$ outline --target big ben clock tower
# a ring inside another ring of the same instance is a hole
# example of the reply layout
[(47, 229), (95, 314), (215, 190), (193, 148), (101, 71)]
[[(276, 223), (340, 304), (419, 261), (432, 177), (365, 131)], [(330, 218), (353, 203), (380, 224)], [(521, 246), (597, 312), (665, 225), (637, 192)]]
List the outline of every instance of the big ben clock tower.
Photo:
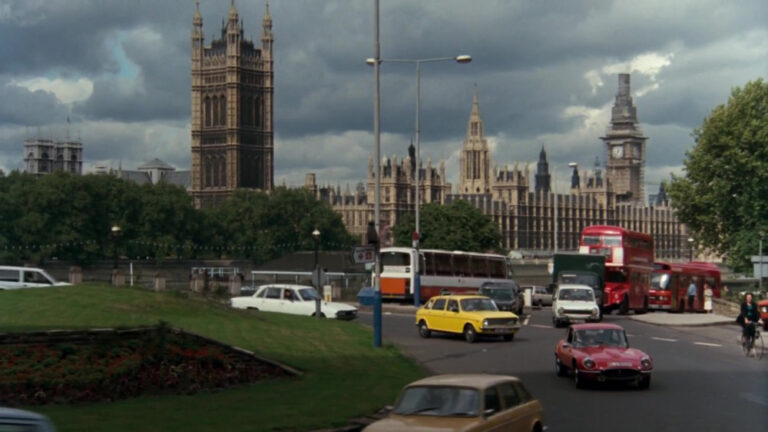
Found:
[(610, 126), (605, 136), (601, 137), (606, 146), (607, 156), (606, 160), (607, 176), (610, 180), (614, 188), (618, 202), (629, 202), (637, 204), (643, 204), (645, 200), (643, 183), (645, 158), (645, 145), (647, 137), (643, 136), (638, 124), (636, 110), (630, 94), (630, 74), (619, 74), (619, 88), (612, 111)]

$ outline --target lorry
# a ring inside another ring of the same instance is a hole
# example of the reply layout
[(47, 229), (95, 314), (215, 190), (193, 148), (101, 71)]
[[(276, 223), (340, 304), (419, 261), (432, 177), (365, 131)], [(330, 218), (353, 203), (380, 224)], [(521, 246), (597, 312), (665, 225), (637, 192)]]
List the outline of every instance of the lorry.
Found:
[(602, 318), (603, 300), (603, 295), (605, 291), (605, 256), (601, 255), (590, 255), (575, 253), (558, 253), (553, 255), (552, 276), (552, 285), (555, 291), (558, 285), (563, 284), (573, 284), (586, 285), (592, 288), (594, 292), (594, 298), (601, 311), (600, 315)]

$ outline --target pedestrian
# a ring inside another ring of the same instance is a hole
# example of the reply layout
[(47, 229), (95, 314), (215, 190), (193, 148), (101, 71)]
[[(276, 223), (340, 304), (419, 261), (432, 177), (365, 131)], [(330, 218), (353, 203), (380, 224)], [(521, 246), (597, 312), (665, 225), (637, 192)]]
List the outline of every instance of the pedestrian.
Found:
[(741, 305), (740, 312), (738, 319), (739, 324), (741, 324), (743, 330), (742, 337), (755, 337), (755, 325), (760, 319), (757, 307), (753, 301), (753, 297), (752, 293), (746, 293), (745, 300)]
[(696, 292), (697, 288), (695, 283), (693, 279), (691, 282), (688, 288), (687, 294), (688, 298), (688, 309), (691, 311), (695, 310), (694, 309), (694, 304), (696, 296)]

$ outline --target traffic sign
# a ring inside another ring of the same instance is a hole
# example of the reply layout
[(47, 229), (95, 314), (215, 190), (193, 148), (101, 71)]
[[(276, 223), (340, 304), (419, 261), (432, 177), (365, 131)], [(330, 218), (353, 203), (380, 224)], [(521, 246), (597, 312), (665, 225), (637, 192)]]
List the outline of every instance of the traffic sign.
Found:
[(352, 253), (353, 259), (355, 263), (371, 263), (375, 261), (375, 249), (374, 245), (368, 245), (364, 246), (358, 246), (353, 248)]

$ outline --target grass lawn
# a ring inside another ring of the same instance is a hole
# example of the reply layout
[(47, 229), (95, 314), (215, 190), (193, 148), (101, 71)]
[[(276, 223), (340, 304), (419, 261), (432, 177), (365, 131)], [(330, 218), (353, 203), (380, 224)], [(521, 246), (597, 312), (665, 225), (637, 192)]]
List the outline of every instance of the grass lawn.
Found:
[(160, 320), (255, 352), (303, 371), (303, 377), (268, 381), (224, 391), (191, 395), (148, 396), (108, 403), (38, 406), (29, 409), (49, 415), (60, 431), (210, 431), (305, 430), (343, 424), (350, 418), (368, 414), (392, 402), (402, 386), (422, 376), (420, 368), (392, 347), (372, 348), (372, 330), (353, 322), (234, 310), (197, 298), (190, 298), (173, 292), (157, 293), (128, 288), (115, 288), (103, 285), (79, 285), (81, 286), (8, 291), (0, 291), (0, 332), (27, 331), (31, 330), (153, 325)]

